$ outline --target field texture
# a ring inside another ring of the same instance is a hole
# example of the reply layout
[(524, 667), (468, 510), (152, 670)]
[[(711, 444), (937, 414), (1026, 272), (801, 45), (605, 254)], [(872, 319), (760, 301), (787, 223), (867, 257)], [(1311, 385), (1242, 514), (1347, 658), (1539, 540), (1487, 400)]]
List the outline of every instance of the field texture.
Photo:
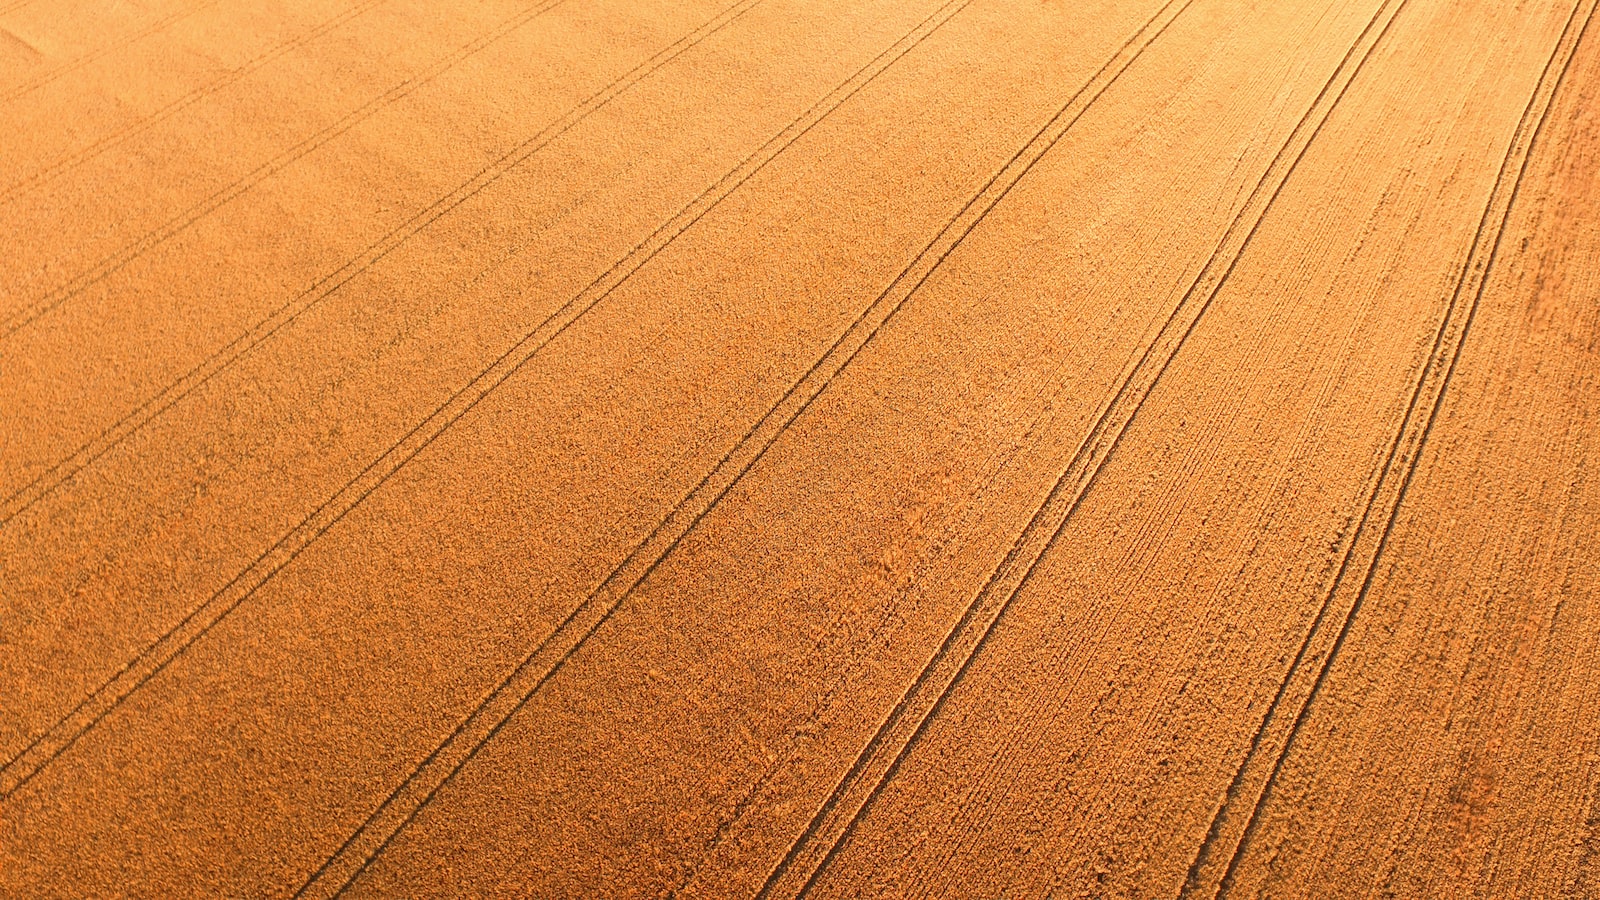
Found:
[(1600, 30), (1593, 0), (10, 0), (0, 3), (0, 897), (661, 897), (1600, 898)]

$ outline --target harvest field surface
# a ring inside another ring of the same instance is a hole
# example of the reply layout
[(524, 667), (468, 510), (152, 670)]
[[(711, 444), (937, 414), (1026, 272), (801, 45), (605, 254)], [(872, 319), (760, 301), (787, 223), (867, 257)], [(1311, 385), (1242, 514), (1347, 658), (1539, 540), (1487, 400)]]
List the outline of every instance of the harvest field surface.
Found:
[(1588, 0), (0, 0), (0, 897), (515, 897), (1600, 898), (1600, 25)]

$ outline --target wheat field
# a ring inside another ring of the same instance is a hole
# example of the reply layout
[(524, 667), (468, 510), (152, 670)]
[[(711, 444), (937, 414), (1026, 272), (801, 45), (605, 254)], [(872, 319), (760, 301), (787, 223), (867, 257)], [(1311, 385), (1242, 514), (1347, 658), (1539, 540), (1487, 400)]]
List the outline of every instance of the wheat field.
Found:
[(14, 0), (0, 3), (0, 894), (6, 897), (1191, 898), (1600, 898), (1600, 32), (1590, 0)]

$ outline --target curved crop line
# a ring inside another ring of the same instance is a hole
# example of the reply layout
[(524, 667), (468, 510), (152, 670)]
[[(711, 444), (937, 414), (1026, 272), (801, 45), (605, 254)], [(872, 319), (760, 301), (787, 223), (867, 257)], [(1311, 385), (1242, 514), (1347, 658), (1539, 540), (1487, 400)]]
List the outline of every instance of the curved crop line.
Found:
[[(772, 897), (785, 881), (801, 881), (793, 895), (807, 895), (922, 738), (1043, 558), (1080, 506), (1150, 394), (1234, 270), (1264, 218), (1330, 114), (1390, 26), (1403, 0), (1384, 18), (1392, 0), (1384, 0), (1273, 159), (1187, 292), (1126, 375), (1054, 486), (942, 643), (772, 872), (758, 896)], [(851, 795), (864, 795), (850, 812), (843, 812)], [(820, 840), (828, 842), (825, 850), (814, 849)], [(1354, 66), (1349, 65), (1366, 42)]]
[(23, 193), (47, 183), (99, 156), (106, 151), (146, 131), (184, 109), (213, 95), (288, 53), (305, 45), (388, 0), (365, 0), (247, 61), (129, 125), (59, 157), (41, 169), (0, 190), (0, 202), (8, 202)]
[[(47, 71), (24, 83), (0, 92), (0, 104), (11, 102), (103, 57), (126, 47), (208, 7), (216, 5), (219, 0), (204, 0), (188, 8), (169, 15), (118, 41), (92, 50), (79, 57)], [(17, 7), (14, 6), (0, 11), (0, 15)]]
[[(421, 449), (418, 445), (371, 485), (364, 485), (388, 458), (407, 454), (407, 444), (416, 440), (428, 424), (446, 415), (471, 390), (493, 374), (516, 349), (525, 345), (520, 342), (382, 453), (232, 580), (122, 667), (55, 724), (0, 767), (0, 800), (5, 799), (156, 673), (282, 567)], [(655, 64), (657, 68), (737, 19), (763, 0), (741, 0), (633, 71)], [(47, 752), (47, 757), (30, 766), (26, 761), (29, 756)], [(423, 439), (422, 446), (437, 436), (437, 431)], [(571, 308), (578, 298), (573, 298), (562, 311)], [(545, 322), (547, 326), (560, 311)], [(205, 620), (207, 610), (214, 614)]]
[[(1543, 131), (1557, 91), (1567, 75), (1577, 47), (1592, 20), (1595, 8), (1592, 4), (1571, 42), (1567, 42), (1584, 1), (1575, 5), (1519, 121), (1478, 226), (1470, 250), (1401, 423), (1335, 579), (1251, 746), (1254, 753), (1310, 645), (1322, 628), (1367, 525), (1378, 510), (1379, 500), (1399, 461), (1400, 481), (1353, 601), (1292, 724), (1226, 868), (1215, 897), (1226, 897), (1231, 888), (1246, 849), (1259, 828), (1262, 811), (1269, 801), (1284, 764), (1373, 585), (1381, 556), (1387, 547), (1484, 293), (1535, 145)], [(1247, 754), (1229, 790), (1235, 790), (1252, 758)], [(1452, 328), (1466, 294), (1472, 293), (1459, 328)], [(1505, 205), (1496, 220), (1495, 215), (1502, 195)], [(1215, 820), (1220, 821), (1226, 812), (1226, 802)]]
[(264, 181), (343, 134), (391, 104), (430, 82), (462, 61), (481, 51), (543, 13), (568, 0), (541, 0), (536, 5), (506, 20), (425, 69), (402, 80), (325, 127), (252, 170), (243, 177), (220, 189), (142, 237), (104, 258), (90, 269), (9, 316), (0, 327), (0, 340), (4, 340), (123, 268), (152, 249), (163, 244)]

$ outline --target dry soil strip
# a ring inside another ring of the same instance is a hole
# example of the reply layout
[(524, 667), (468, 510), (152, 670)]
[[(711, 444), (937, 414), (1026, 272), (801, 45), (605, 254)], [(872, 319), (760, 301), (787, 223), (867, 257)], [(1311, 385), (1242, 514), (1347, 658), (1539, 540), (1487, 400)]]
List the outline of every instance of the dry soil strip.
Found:
[(340, 267), (327, 274), (216, 351), (66, 457), (0, 502), (0, 527), (68, 481), (159, 416), (422, 231), (483, 190), (633, 86), (754, 6), (762, 0), (741, 0), (704, 25), (655, 54), (579, 104), (561, 118), (503, 154), (451, 191), (388, 232)]
[[(84, 699), (64, 718), (0, 767), (0, 800), (5, 799), (52, 759), (63, 751), (85, 731), (169, 662), (174, 657), (229, 612), (280, 568), (291, 560), (313, 540), (351, 509), (372, 490), (459, 416), (466, 408), (462, 408), (436, 431), (426, 432), (424, 427), (454, 409), (456, 402), (470, 393), (471, 389), (484, 381), (497, 368), (493, 366), (483, 372), (430, 416), (416, 426), (400, 441), (371, 463), (337, 493), (322, 504), (309, 516), (205, 603), (193, 610), (176, 626), (124, 666), (103, 685)], [(624, 89), (733, 22), (764, 0), (742, 0), (659, 53), (595, 95), (608, 101)], [(244, 337), (257, 334), (256, 340), (193, 381), (185, 383), (182, 393), (170, 397), (163, 410), (211, 377), (225, 365), (281, 328), (313, 301), (307, 301), (301, 308), (293, 310), (291, 316), (270, 318)], [(430, 210), (452, 199), (451, 206), (457, 205), (488, 184), (476, 177), (437, 203)], [(382, 252), (387, 253), (410, 233), (389, 244), (387, 238), (374, 247), (384, 247)], [(494, 170), (496, 178), (510, 167), (496, 169), (498, 163), (486, 168), (483, 174)], [(367, 260), (363, 268), (377, 260), (369, 254), (349, 264), (347, 268), (362, 260)], [(390, 467), (380, 465), (398, 455), (405, 457)], [(505, 361), (517, 348), (524, 345), (520, 343), (497, 361), (496, 366)], [(356, 276), (357, 271), (351, 271), (339, 284)], [(577, 120), (563, 119), (569, 129)], [(481, 399), (482, 393), (470, 400), (469, 406)], [(564, 312), (575, 304), (575, 299), (562, 308)], [(42, 754), (48, 755), (33, 762), (26, 761)], [(464, 189), (474, 185), (472, 192), (463, 194)], [(404, 227), (389, 236), (400, 235)], [(508, 154), (506, 158), (518, 154), (519, 150)], [(258, 334), (269, 323), (271, 328)], [(242, 337), (229, 347), (243, 342)], [(421, 439), (421, 443), (413, 446), (413, 441)], [(542, 135), (562, 124), (558, 123)], [(636, 247), (633, 253), (638, 253), (640, 248)], [(537, 135), (529, 144), (538, 140)], [(369, 483), (369, 477), (377, 479)], [(586, 110), (592, 112), (597, 106)], [(631, 254), (625, 261), (633, 259)]]
[(179, 21), (216, 4), (219, 0), (205, 0), (200, 3), (162, 18), (121, 40), (98, 48), (46, 72), (13, 88), (0, 93), (0, 104), (11, 102), (105, 56), (115, 52), (158, 32)]
[(279, 44), (164, 106), (138, 121), (58, 158), (33, 174), (14, 182), (0, 191), (0, 203), (8, 202), (24, 192), (41, 186), (97, 157), (102, 153), (141, 134), (186, 108), (206, 99), (283, 56), (334, 30), (339, 26), (390, 0), (365, 0)]
[[(1577, 45), (1593, 16), (1595, 3), (1579, 0), (1566, 24), (1517, 125), (1477, 229), (1466, 263), (1451, 295), (1397, 433), (1328, 592), (1223, 799), (1186, 878), (1181, 898), (1200, 897), (1213, 882), (1212, 897), (1225, 897), (1284, 762), (1372, 586), (1380, 558), (1389, 539), (1480, 302), (1533, 147), (1543, 129), (1556, 92), (1565, 77)], [(1346, 576), (1359, 566), (1365, 568), (1353, 598), (1345, 601)], [(1235, 813), (1242, 795), (1254, 794), (1247, 818)], [(1233, 844), (1219, 877), (1220, 849)], [(1290, 708), (1296, 712), (1285, 729), (1283, 717)], [(1375, 532), (1371, 528), (1381, 518), (1384, 526)]]
[(1149, 394), (1230, 275), (1270, 207), (1332, 111), (1385, 34), (1407, 0), (1384, 0), (1289, 136), (1186, 293), (1132, 367), (1057, 482), (950, 633), (766, 881), (758, 897), (804, 896), (850, 837), (858, 823), (924, 733), (1046, 551), (1064, 529)]
[(395, 806), (382, 839), (339, 884), (337, 895), (376, 858), (419, 812), (604, 623), (623, 601), (760, 459), (789, 425), (800, 416), (1042, 156), (1192, 0), (1169, 0), (1120, 49), (940, 230), (932, 240), (813, 365), (623, 561), (485, 700), (419, 767), (390, 797)]
[(533, 6), (505, 20), (483, 35), (471, 41), (419, 72), (410, 76), (308, 137), (134, 241), (103, 259), (87, 271), (9, 316), (0, 327), (0, 342), (121, 269), (149, 251), (176, 236), (273, 175), (333, 140), (394, 102), (407, 96), (464, 60), (487, 48), (533, 19), (568, 0), (539, 0)]

